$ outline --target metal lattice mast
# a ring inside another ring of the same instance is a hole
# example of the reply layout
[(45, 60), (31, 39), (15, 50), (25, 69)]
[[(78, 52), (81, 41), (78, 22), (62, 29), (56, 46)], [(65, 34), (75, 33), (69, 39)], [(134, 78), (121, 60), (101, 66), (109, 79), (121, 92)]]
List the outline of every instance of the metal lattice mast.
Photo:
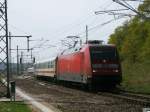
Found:
[(7, 0), (0, 0), (0, 76), (4, 78), (5, 78), (5, 79), (7, 82), (7, 97), (10, 97), (9, 84), (9, 61), (8, 57), (9, 59), (8, 50), (8, 30), (7, 15)]

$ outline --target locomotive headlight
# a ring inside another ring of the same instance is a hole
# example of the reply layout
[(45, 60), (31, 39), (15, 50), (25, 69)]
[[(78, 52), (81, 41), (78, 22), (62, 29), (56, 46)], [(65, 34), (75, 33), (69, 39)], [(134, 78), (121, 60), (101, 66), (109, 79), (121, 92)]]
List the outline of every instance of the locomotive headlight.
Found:
[(94, 74), (96, 71), (97, 70), (93, 70)]
[(119, 70), (114, 70), (114, 72), (119, 72)]

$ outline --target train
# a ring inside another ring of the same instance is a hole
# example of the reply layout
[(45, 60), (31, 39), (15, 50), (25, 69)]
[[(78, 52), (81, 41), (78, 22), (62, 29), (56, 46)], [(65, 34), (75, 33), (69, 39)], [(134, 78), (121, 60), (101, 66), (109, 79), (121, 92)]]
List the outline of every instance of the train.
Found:
[(81, 46), (69, 48), (70, 49), (65, 50), (61, 53), (55, 58), (42, 62), (40, 62), (36, 63), (34, 67), (35, 69), (35, 73), (36, 77), (42, 77), (51, 78), (55, 80), (56, 81), (63, 81), (71, 83), (75, 83), (83, 85), (85, 87), (89, 88), (93, 88), (93, 86), (98, 86), (100, 87), (105, 85), (115, 87), (116, 85), (120, 85), (120, 84), (122, 80), (122, 73), (121, 66), (117, 49), (115, 45), (107, 44), (102, 44), (101, 41), (95, 40), (93, 41), (89, 41), (85, 44)]

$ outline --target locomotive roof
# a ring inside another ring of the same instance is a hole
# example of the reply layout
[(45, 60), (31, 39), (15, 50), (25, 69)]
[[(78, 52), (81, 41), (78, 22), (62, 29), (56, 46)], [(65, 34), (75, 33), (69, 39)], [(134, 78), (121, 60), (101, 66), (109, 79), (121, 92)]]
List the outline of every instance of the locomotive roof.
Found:
[(76, 47), (75, 47), (68, 49), (64, 50), (61, 54), (61, 55), (64, 54), (68, 54), (73, 52), (77, 52), (81, 50), (82, 48), (82, 46), (78, 47), (80, 46)]
[(90, 46), (99, 46), (102, 47), (100, 46), (105, 47), (115, 47), (115, 45), (113, 44), (87, 44)]
[(64, 50), (60, 55), (69, 54), (71, 53), (80, 51), (82, 48), (87, 47), (93, 47), (91, 46), (95, 47), (93, 46), (98, 47), (110, 47), (114, 48), (116, 46), (113, 44), (83, 44), (85, 45), (75, 47), (68, 49)]

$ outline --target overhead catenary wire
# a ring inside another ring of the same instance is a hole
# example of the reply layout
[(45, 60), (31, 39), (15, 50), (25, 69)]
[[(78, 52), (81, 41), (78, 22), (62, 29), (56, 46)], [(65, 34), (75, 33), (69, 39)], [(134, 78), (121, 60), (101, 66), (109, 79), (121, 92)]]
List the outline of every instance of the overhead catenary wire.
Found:
[(134, 8), (128, 3), (127, 2), (126, 0), (112, 0), (115, 2), (126, 8), (127, 8), (137, 14), (137, 16), (138, 16), (143, 19), (148, 19), (149, 21), (150, 17), (148, 17), (144, 14)]
[[(117, 17), (119, 18), (112, 19), (103, 23), (99, 24), (88, 29), (88, 31), (91, 31), (104, 26), (105, 25), (106, 25), (110, 23), (119, 19), (122, 19), (124, 17)], [(85, 34), (85, 32), (80, 32), (80, 33), (76, 35), (79, 36)]]
[[(61, 30), (60, 34), (59, 32), (56, 32), (56, 34), (57, 36), (53, 36), (53, 35), (50, 37), (59, 37), (59, 36), (62, 37), (59, 35), (62, 35), (66, 33), (67, 32), (69, 32), (75, 28), (87, 23), (84, 22), (92, 18), (90, 17), (92, 16), (93, 18), (93, 15), (88, 15), (90, 16), (88, 16), (84, 19), (83, 20), (83, 21), (77, 23), (78, 24), (73, 23), (71, 26), (69, 23), (68, 29), (66, 26), (62, 28), (59, 29)], [(104, 4), (100, 6), (106, 7)], [(64, 30), (65, 28), (65, 31), (62, 31), (62, 29)], [(95, 16), (94, 18), (96, 18)], [(80, 19), (78, 20), (80, 21)], [(110, 2), (110, 1), (109, 0), (109, 2)], [(112, 4), (112, 1), (111, 2)], [(106, 5), (106, 2), (105, 3)]]
[[(76, 21), (79, 23), (72, 23), (67, 26), (67, 24), (65, 27), (61, 27), (60, 29), (56, 30), (56, 33), (54, 35), (50, 34), (50, 37), (54, 37), (53, 38), (57, 37), (61, 37), (62, 40), (63, 35), (67, 34), (67, 32), (71, 32), (73, 30), (78, 28), (78, 30), (80, 26), (81, 27), (89, 23), (91, 25), (89, 26), (93, 25), (94, 22), (95, 24), (98, 23), (94, 20), (98, 20), (98, 18), (96, 15), (95, 17), (92, 15), (88, 15), (87, 17), (83, 17), (85, 18), (80, 21)], [(104, 4), (102, 4), (103, 8), (105, 8), (105, 9), (111, 5), (112, 5), (113, 2), (111, 1), (112, 2), (108, 2)], [(96, 24), (93, 28), (92, 26), (90, 30), (89, 28), (89, 31), (92, 31), (101, 27), (101, 26), (99, 23), (97, 26)], [(37, 41), (36, 45), (38, 43), (37, 47), (41, 45), (39, 44)], [(87, 22), (90, 20), (91, 20), (91, 23)], [(85, 32), (84, 30), (84, 32), (83, 35)], [(80, 17), (79, 19), (81, 19)], [(60, 30), (60, 32), (58, 31)]]
[(150, 0), (121, 0), (123, 1), (136, 2), (150, 2)]
[[(94, 17), (94, 19), (98, 17), (95, 17), (92, 15), (87, 14), (89, 15), (85, 18), (84, 16), (84, 19), (83, 19), (79, 22), (78, 21), (82, 18), (78, 18), (80, 19), (76, 21), (79, 23), (76, 23), (78, 24), (72, 23), (68, 25), (66, 25), (59, 29), (61, 31), (59, 36), (59, 32), (60, 31), (56, 30), (57, 34), (56, 32), (58, 38), (61, 34), (62, 35), (68, 31), (69, 31), (73, 30), (73, 26), (74, 28), (77, 27), (82, 24), (82, 25), (85, 24), (86, 21), (90, 19), (92, 18), (90, 17)], [(98, 7), (102, 7), (102, 5), (105, 9), (107, 5), (108, 6), (110, 3), (110, 1), (109, 0), (100, 6)], [(11, 25), (13, 28), (24, 33), (26, 33), (26, 32), (19, 28), (15, 27), (12, 25)], [(62, 29), (66, 31), (62, 32)], [(111, 3), (112, 5), (112, 0)], [(55, 36), (50, 36), (53, 37)], [(105, 4), (106, 4), (106, 5), (105, 6)], [(94, 20), (93, 19), (93, 21), (94, 21)], [(68, 27), (68, 28), (67, 29), (67, 27)], [(39, 36), (39, 35), (38, 34), (38, 36)]]
[[(79, 27), (79, 24), (81, 27), (81, 23), (84, 24), (86, 23), (82, 23), (82, 20), (80, 23), (77, 24), (76, 23), (74, 28), (77, 27)], [(90, 24), (91, 24), (96, 20), (97, 16), (95, 16), (93, 20)], [(74, 29), (73, 28), (74, 27), (70, 28), (69, 30), (66, 30), (69, 32)], [(62, 35), (66, 33), (66, 31), (62, 32), (61, 31), (61, 35)], [(112, 4), (114, 2), (110, 1), (112, 2), (107, 5), (107, 6)], [(86, 20), (88, 20), (91, 15), (85, 19)], [(60, 35), (58, 31), (57, 33), (57, 37)], [(105, 4), (104, 6), (103, 4), (104, 8), (106, 8)], [(63, 38), (61, 36), (59, 37)], [(55, 35), (54, 37), (56, 37)], [(92, 14), (92, 16), (93, 16), (93, 15)], [(85, 22), (85, 21), (84, 20), (84, 22)], [(52, 37), (53, 37), (53, 36), (52, 35)], [(64, 36), (64, 38), (65, 38), (65, 37)], [(74, 25), (73, 25), (73, 26), (74, 26)]]
[(14, 29), (27, 35), (30, 34), (28, 33), (22, 29), (18, 28), (15, 26), (11, 24), (8, 24), (8, 26), (14, 28)]

